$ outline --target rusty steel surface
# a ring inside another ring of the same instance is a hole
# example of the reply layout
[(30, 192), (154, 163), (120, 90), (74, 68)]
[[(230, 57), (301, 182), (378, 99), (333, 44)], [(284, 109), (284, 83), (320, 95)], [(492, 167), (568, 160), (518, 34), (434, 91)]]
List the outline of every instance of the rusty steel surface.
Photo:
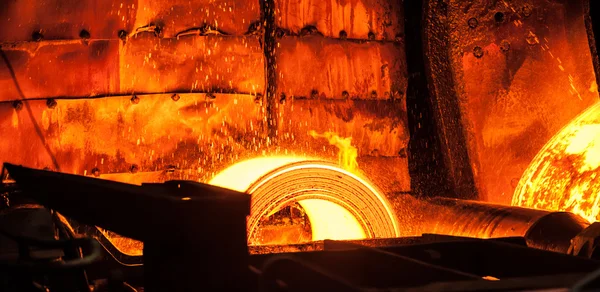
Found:
[(445, 159), (459, 192), (478, 192), (479, 198), (493, 202), (509, 204), (522, 173), (543, 145), (570, 120), (598, 99), (597, 87), (585, 23), (584, 7), (585, 1), (541, 1), (429, 1), (426, 14), (425, 49), (438, 124), (441, 129)]
[[(149, 0), (127, 1), (91, 1), (51, 0), (33, 3), (29, 0), (15, 0), (0, 8), (0, 47), (6, 56), (27, 102), (23, 103), (7, 64), (0, 60), (0, 132), (14, 138), (0, 142), (0, 160), (38, 168), (59, 166), (62, 171), (138, 183), (145, 180), (160, 181), (170, 178), (205, 180), (218, 170), (245, 158), (263, 155), (308, 154), (331, 160), (337, 160), (339, 150), (323, 139), (317, 141), (308, 134), (311, 130), (319, 132), (339, 132), (340, 137), (352, 137), (353, 145), (358, 148), (360, 168), (382, 188), (397, 191), (410, 191), (406, 147), (409, 139), (405, 99), (407, 84), (402, 3), (374, 0), (321, 2), (309, 1), (167, 1)], [(283, 29), (288, 35), (281, 36), (276, 32)]]
[(278, 93), (291, 97), (320, 98), (332, 98), (345, 99), (349, 98), (368, 99), (399, 99), (404, 97), (407, 85), (406, 64), (403, 47), (399, 43), (387, 42), (355, 42), (330, 39), (319, 36), (301, 37), (291, 37), (287, 36), (278, 40), (278, 46), (276, 50)]
[(257, 37), (217, 37), (213, 36), (201, 37), (191, 36), (165, 40), (152, 37), (148, 38), (131, 39), (126, 42), (120, 55), (120, 78), (121, 92), (162, 92), (183, 91), (241, 93), (262, 93), (264, 89), (264, 64), (262, 51)]
[[(255, 103), (253, 96), (243, 95), (216, 94), (214, 100), (203, 94), (181, 94), (179, 99), (173, 99), (171, 94), (138, 96), (137, 103), (130, 96), (94, 99), (58, 100), (55, 108), (49, 108), (45, 101), (28, 101), (35, 121), (40, 129), (42, 136), (63, 172), (82, 174), (98, 174), (118, 172), (153, 171), (170, 168), (183, 170), (191, 180), (210, 175), (215, 167), (227, 165), (255, 152), (264, 144), (261, 107)], [(0, 108), (0, 131), (5, 138), (0, 144), (0, 161), (16, 163), (41, 169), (47, 167), (54, 169), (50, 156), (45, 149), (25, 106), (19, 111), (9, 103), (1, 103)]]
[[(131, 38), (124, 42), (118, 40), (81, 42), (77, 41), (46, 41), (38, 43), (33, 42), (1, 47), (8, 58), (26, 98), (84, 97), (99, 95), (174, 92), (255, 93), (264, 91), (264, 63), (258, 38), (252, 37), (188, 36), (177, 39), (164, 39), (145, 35), (139, 37)], [(5, 63), (0, 61), (0, 84), (5, 90), (0, 91), (0, 101), (8, 101), (20, 99), (13, 81)]]
[(357, 148), (359, 167), (379, 186), (385, 190), (406, 191), (410, 190), (410, 178), (408, 174), (407, 146), (409, 138), (407, 127), (405, 102), (401, 100), (363, 100), (293, 99), (279, 105), (279, 143), (283, 149), (291, 149), (312, 155), (318, 155), (337, 160), (339, 150), (336, 146), (330, 145), (327, 139), (315, 138), (308, 133), (312, 130), (318, 133), (332, 132), (342, 137), (352, 137), (352, 145)]
[(348, 1), (342, 0), (329, 1), (313, 0), (275, 0), (276, 12), (279, 16), (276, 23), (278, 27), (282, 28), (294, 34), (303, 34), (308, 26), (316, 28), (324, 36), (336, 38), (391, 40), (403, 37), (404, 29), (404, 23), (402, 5), (402, 1), (370, 0), (352, 0)]
[[(97, 93), (119, 93), (119, 41), (101, 41), (90, 41), (86, 46), (79, 41), (55, 41), (25, 43), (10, 47), (1, 46), (15, 73), (18, 82), (26, 98), (41, 98), (67, 96), (87, 96)], [(9, 101), (21, 99), (5, 62), (0, 59), (0, 87), (4, 89), (0, 91), (0, 101)]]
[(172, 1), (150, 0), (128, 0), (114, 1), (92, 0), (87, 1), (71, 0), (11, 0), (4, 1), (0, 9), (0, 27), (11, 28), (0, 30), (0, 42), (30, 41), (34, 33), (39, 32), (46, 40), (78, 39), (84, 36), (81, 30), (85, 30), (92, 39), (118, 39), (121, 29), (126, 34), (132, 35), (151, 27), (159, 27), (160, 34), (165, 37), (173, 37), (192, 28), (201, 28), (207, 26), (231, 35), (241, 35), (247, 32), (250, 25), (260, 19), (260, 1), (233, 0), (210, 0), (190, 1), (178, 0)]
[(94, 0), (90, 1), (68, 0), (45, 0), (41, 1), (31, 0), (10, 0), (3, 2), (0, 8), (0, 26), (6, 29), (0, 29), (0, 42), (31, 41), (35, 32), (40, 32), (44, 39), (50, 40), (63, 39), (79, 39), (81, 31), (85, 29), (90, 32), (90, 37), (104, 39), (117, 38), (119, 30), (132, 31), (134, 23), (131, 19), (135, 19), (135, 5), (138, 1), (131, 0), (113, 1)]

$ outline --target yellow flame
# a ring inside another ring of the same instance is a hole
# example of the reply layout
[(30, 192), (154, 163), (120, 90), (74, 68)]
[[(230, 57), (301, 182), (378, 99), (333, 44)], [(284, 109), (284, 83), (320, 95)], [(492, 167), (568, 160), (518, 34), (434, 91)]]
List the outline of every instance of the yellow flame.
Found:
[(513, 205), (540, 209), (572, 212), (581, 216), (592, 222), (600, 220), (600, 103), (596, 103), (572, 121), (549, 141), (534, 159), (522, 177), (515, 191), (512, 203)]
[(320, 134), (313, 130), (308, 133), (314, 138), (323, 138), (327, 139), (330, 145), (334, 145), (339, 149), (338, 156), (340, 167), (351, 172), (355, 173), (358, 169), (358, 165), (357, 161), (358, 151), (356, 147), (352, 146), (352, 137), (343, 138), (332, 132), (327, 132)]

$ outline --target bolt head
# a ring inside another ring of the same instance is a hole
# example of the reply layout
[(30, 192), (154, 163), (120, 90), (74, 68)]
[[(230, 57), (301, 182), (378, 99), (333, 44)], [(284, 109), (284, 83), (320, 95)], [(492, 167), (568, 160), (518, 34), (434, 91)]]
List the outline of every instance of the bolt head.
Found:
[(502, 40), (500, 44), (500, 47), (503, 52), (505, 52), (509, 51), (511, 47), (511, 43), (507, 40)]
[(37, 30), (32, 33), (32, 40), (36, 42), (38, 42), (42, 41), (44, 37), (41, 31), (42, 30)]
[(84, 29), (82, 30), (81, 31), (79, 35), (80, 38), (85, 40), (90, 39), (91, 36), (89, 31), (88, 31)]
[(470, 18), (467, 23), (468, 23), (468, 25), (471, 29), (475, 29), (478, 25), (478, 20), (475, 18)]
[(477, 58), (482, 58), (484, 54), (484, 52), (482, 48), (478, 46), (476, 46), (473, 50), (473, 55)]
[(20, 111), (23, 107), (23, 102), (19, 100), (17, 100), (12, 103), (13, 108), (18, 111)]
[(55, 99), (48, 99), (46, 102), (47, 107), (51, 109), (54, 109), (57, 105), (57, 103)]
[(118, 31), (118, 36), (121, 40), (125, 41), (127, 37), (128, 33), (126, 30), (122, 30)]

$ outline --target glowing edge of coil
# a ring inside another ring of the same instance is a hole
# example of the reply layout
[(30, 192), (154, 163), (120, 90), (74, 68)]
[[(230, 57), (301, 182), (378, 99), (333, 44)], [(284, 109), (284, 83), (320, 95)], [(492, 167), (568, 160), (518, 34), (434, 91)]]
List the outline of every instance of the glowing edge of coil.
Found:
[[(394, 213), (391, 209), (389, 203), (378, 190), (373, 187), (371, 183), (368, 182), (356, 175), (343, 169), (324, 161), (304, 160), (305, 161), (300, 160), (280, 167), (275, 169), (263, 176), (257, 179), (256, 183), (250, 186), (246, 192), (252, 194), (254, 191), (265, 183), (278, 176), (291, 171), (309, 168), (326, 169), (344, 174), (359, 182), (361, 185), (365, 186), (377, 197), (384, 207), (387, 214), (390, 218), (392, 222), (394, 231), (396, 236), (400, 235), (399, 227)], [(297, 163), (303, 163), (299, 165), (292, 165)]]

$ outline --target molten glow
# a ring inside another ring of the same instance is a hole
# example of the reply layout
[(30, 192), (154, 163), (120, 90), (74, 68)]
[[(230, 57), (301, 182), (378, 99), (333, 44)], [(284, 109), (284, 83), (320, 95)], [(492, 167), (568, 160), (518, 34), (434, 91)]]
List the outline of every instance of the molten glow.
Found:
[(241, 192), (246, 192), (251, 185), (258, 179), (273, 170), (294, 162), (306, 160), (306, 158), (287, 156), (275, 156), (271, 157), (265, 157), (246, 160), (235, 164), (218, 173), (214, 178), (210, 180), (209, 184), (230, 189)]
[(357, 171), (358, 167), (357, 159), (358, 151), (356, 147), (352, 146), (352, 137), (343, 138), (332, 132), (326, 132), (322, 134), (319, 134), (315, 131), (310, 131), (309, 134), (314, 138), (324, 138), (328, 140), (330, 144), (336, 146), (339, 150), (338, 157), (340, 166), (345, 169), (353, 173)]
[(513, 205), (541, 209), (565, 211), (569, 211), (582, 216), (591, 222), (598, 221), (600, 217), (600, 103), (596, 103), (576, 118), (551, 139), (538, 154), (523, 175), (515, 192), (512, 203)]
[[(360, 224), (354, 216), (349, 211), (334, 203), (325, 200), (313, 199), (306, 199), (298, 202), (303, 208), (311, 220), (312, 236), (312, 240), (339, 239), (361, 239), (366, 238), (366, 235)], [(316, 218), (317, 220), (311, 219)]]
[[(312, 234), (312, 240), (332, 239), (334, 240), (353, 239), (361, 239), (366, 237), (362, 226), (350, 212), (337, 204), (325, 200), (315, 199), (305, 199), (297, 202), (303, 207), (311, 222)], [(306, 160), (306, 158), (281, 156), (277, 157), (265, 157), (252, 159), (241, 162), (229, 167), (214, 177), (209, 183), (214, 185), (231, 189), (242, 192), (248, 191), (251, 185), (258, 181), (259, 179), (277, 169), (295, 162)], [(278, 210), (272, 210), (272, 214)]]
[[(235, 164), (216, 175), (209, 183), (215, 185), (253, 194), (252, 203), (252, 213), (248, 221), (249, 244), (261, 244), (261, 239), (255, 237), (260, 226), (258, 219), (252, 218), (264, 218), (272, 215), (284, 207), (295, 202), (301, 205), (310, 221), (312, 240), (333, 239), (333, 240), (358, 239), (377, 236), (384, 230), (388, 230), (384, 236), (397, 236), (398, 225), (395, 220), (395, 216), (384, 196), (367, 181), (356, 175), (326, 162), (321, 162), (299, 157), (264, 157), (252, 159)], [(368, 199), (361, 201), (356, 195), (366, 191)], [(365, 217), (376, 218), (378, 220), (369, 220)], [(344, 181), (335, 187), (333, 184)]]

